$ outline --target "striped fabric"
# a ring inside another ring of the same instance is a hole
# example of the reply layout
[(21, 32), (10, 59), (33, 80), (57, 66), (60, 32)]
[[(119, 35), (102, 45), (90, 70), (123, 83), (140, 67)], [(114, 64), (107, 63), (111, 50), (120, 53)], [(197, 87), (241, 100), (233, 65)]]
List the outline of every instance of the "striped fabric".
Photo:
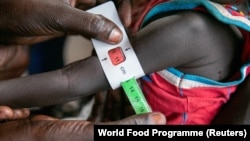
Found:
[(168, 68), (164, 70), (147, 75), (141, 79), (141, 86), (145, 95), (145, 96), (153, 111), (159, 111), (165, 114), (167, 118), (168, 124), (209, 124), (220, 109), (222, 105), (228, 101), (232, 93), (234, 93), (238, 85), (243, 82), (250, 71), (250, 64), (249, 60), (250, 52), (250, 38), (249, 34), (250, 28), (250, 23), (248, 19), (248, 15), (244, 15), (232, 6), (219, 4), (205, 0), (149, 0), (146, 6), (145, 4), (143, 13), (135, 13), (131, 28), (132, 28), (134, 32), (138, 31), (143, 25), (145, 23), (153, 17), (158, 14), (169, 11), (179, 9), (196, 9), (202, 7), (213, 15), (222, 22), (234, 25), (238, 27), (244, 36), (245, 40), (244, 52), (242, 56), (242, 64), (244, 64), (232, 81), (223, 83), (198, 76), (184, 73), (174, 68)]

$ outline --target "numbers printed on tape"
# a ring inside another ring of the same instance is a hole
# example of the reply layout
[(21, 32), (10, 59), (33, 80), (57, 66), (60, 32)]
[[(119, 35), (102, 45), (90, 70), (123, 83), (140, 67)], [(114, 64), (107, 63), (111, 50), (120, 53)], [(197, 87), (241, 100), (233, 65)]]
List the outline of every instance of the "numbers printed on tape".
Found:
[(151, 109), (146, 100), (137, 82), (135, 78), (132, 78), (124, 82), (122, 82), (122, 86), (130, 102), (133, 107), (136, 114), (147, 113), (147, 112), (151, 112)]
[(116, 48), (109, 50), (108, 53), (109, 56), (113, 65), (117, 65), (125, 61), (125, 59), (126, 59), (122, 50), (121, 47), (116, 47)]

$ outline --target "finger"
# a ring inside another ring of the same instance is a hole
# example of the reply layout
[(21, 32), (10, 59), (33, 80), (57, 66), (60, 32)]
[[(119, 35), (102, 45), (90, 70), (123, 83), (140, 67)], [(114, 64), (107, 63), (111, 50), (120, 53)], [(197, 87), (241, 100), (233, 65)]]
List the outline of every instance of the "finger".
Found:
[(71, 2), (73, 6), (78, 8), (82, 10), (86, 10), (93, 7), (108, 1), (110, 0), (75, 0), (75, 2)]
[(11, 118), (13, 115), (14, 114), (12, 109), (6, 106), (0, 106), (0, 120), (5, 120)]
[(69, 6), (67, 7), (63, 7), (63, 6), (57, 8), (58, 13), (51, 14), (51, 16), (57, 23), (58, 24), (53, 23), (50, 25), (56, 25), (52, 28), (62, 32), (66, 32), (79, 33), (83, 35), (88, 38), (95, 38), (102, 41), (113, 44), (115, 44), (121, 41), (122, 37), (122, 33), (118, 26), (106, 18), (100, 15), (92, 14)]
[(166, 124), (167, 120), (163, 114), (162, 113), (154, 112), (153, 113), (149, 113), (137, 115), (131, 116), (122, 120), (117, 121), (108, 123), (100, 123), (103, 124), (110, 124), (127, 125), (145, 125), (143, 124), (152, 125), (158, 124), (156, 125), (162, 125)]
[[(38, 121), (21, 120), (19, 121), (7, 122), (0, 125), (0, 134), (1, 140), (5, 141), (14, 139), (18, 139), (20, 141), (35, 140), (39, 137), (40, 140), (47, 141), (56, 140), (71, 141), (94, 140), (94, 124), (86, 121), (78, 121), (74, 120), (70, 121), (61, 120), (51, 121), (46, 120)], [(148, 125), (155, 124), (162, 125), (166, 124), (166, 120), (164, 115), (160, 113), (150, 113), (146, 114), (132, 116), (123, 120), (118, 121), (110, 123), (99, 123), (104, 124), (109, 125), (107, 124), (126, 125)]]
[[(15, 9), (20, 10), (20, 14), (14, 13), (13, 17), (14, 16), (24, 15), (17, 20), (9, 20), (3, 24), (11, 24), (6, 26), (7, 30), (6, 28), (1, 36), (0, 34), (0, 42), (5, 42), (9, 43), (11, 41), (6, 41), (1, 38), (9, 39), (4, 35), (13, 36), (17, 36), (28, 37), (37, 36), (58, 35), (74, 33), (75, 34), (81, 34), (88, 38), (94, 38), (108, 43), (115, 44), (121, 41), (122, 37), (122, 33), (118, 26), (103, 16), (92, 14), (88, 12), (72, 7), (71, 4), (73, 3), (61, 0), (57, 0), (49, 1), (50, 0), (42, 1), (33, 1), (28, 4), (23, 4), (26, 2), (22, 0), (22, 3), (13, 2), (6, 2), (10, 7)], [(5, 10), (8, 10), (5, 6)]]
[(6, 120), (4, 121), (13, 120), (27, 118), (30, 114), (30, 113), (29, 109), (19, 109), (13, 110), (10, 108), (6, 106), (0, 106), (0, 120)]
[(103, 119), (105, 115), (105, 108), (107, 97), (107, 91), (101, 91), (103, 92), (99, 92), (95, 95), (94, 99), (94, 103), (92, 109), (92, 110), (89, 117), (88, 116), (88, 121), (95, 122), (95, 123), (103, 121)]
[(75, 4), (75, 8), (76, 7), (82, 10), (86, 10), (95, 6), (96, 4), (96, 0), (76, 0)]
[(13, 140), (24, 141), (33, 141), (37, 140), (48, 141), (81, 141), (94, 140), (94, 125), (90, 123), (85, 121), (67, 120), (32, 120), (27, 119), (23, 120), (16, 120), (11, 122), (7, 122), (0, 124), (0, 135), (1, 141), (9, 141)]
[(47, 120), (59, 120), (56, 118), (44, 115), (37, 115), (31, 118), (32, 121)]
[(110, 121), (116, 121), (121, 119), (122, 113), (123, 112), (122, 107), (123, 102), (122, 104), (122, 102), (121, 89), (118, 89), (114, 90), (110, 90), (109, 94), (111, 95), (110, 103), (112, 103), (112, 107), (111, 107), (110, 111), (112, 111), (110, 119), (112, 120)]
[(124, 91), (123, 90), (119, 92), (121, 92), (121, 97), (122, 103), (121, 101), (122, 105), (122, 112), (121, 116), (123, 116), (120, 118), (126, 118), (127, 117), (135, 114), (135, 112), (128, 98), (128, 97)]
[(125, 27), (129, 27), (132, 21), (132, 15), (131, 17), (132, 13), (132, 9), (130, 0), (121, 0), (123, 1), (119, 2), (118, 8), (118, 12), (121, 20), (123, 24)]
[(28, 49), (26, 46), (8, 46), (0, 45), (0, 71), (1, 75), (0, 76), (0, 80), (4, 80), (13, 78), (18, 77), (19, 77), (23, 74), (25, 70), (27, 70), (29, 60), (29, 56)]
[(13, 110), (13, 115), (10, 119), (10, 120), (23, 119), (29, 117), (30, 113), (30, 110), (28, 109), (16, 109), (18, 110)]
[(16, 44), (17, 45), (29, 45), (45, 41), (64, 35), (64, 33), (55, 33), (55, 35), (38, 36), (27, 37), (17, 36), (16, 37), (10, 36), (12, 37), (5, 35), (7, 36), (0, 36), (1, 38), (0, 37), (0, 42), (3, 44), (8, 44), (10, 43), (14, 45)]

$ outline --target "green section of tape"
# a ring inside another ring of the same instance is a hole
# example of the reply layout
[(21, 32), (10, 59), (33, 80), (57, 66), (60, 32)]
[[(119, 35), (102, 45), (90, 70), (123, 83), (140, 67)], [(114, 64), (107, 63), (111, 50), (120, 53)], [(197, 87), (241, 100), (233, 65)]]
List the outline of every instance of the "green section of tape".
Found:
[(126, 81), (121, 83), (122, 86), (132, 106), (136, 114), (140, 114), (144, 113), (151, 112), (151, 109), (146, 100), (137, 82), (135, 78), (132, 78)]

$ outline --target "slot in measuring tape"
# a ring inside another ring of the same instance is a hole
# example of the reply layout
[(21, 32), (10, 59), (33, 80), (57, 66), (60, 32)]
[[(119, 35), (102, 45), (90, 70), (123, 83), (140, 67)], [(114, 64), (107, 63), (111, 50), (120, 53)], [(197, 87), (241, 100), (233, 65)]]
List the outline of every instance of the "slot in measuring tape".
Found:
[(121, 42), (115, 45), (112, 45), (95, 39), (91, 39), (91, 40), (96, 52), (110, 86), (114, 89), (118, 88), (122, 86), (130, 102), (134, 109), (137, 114), (142, 113), (149, 112), (151, 111), (145, 99), (143, 94), (140, 89), (140, 88), (135, 80), (145, 75), (145, 74), (135, 53), (131, 45), (125, 30), (121, 22), (115, 6), (112, 1), (108, 1), (87, 11), (94, 14), (98, 14), (102, 15), (112, 21), (120, 28), (123, 33), (123, 38)]

